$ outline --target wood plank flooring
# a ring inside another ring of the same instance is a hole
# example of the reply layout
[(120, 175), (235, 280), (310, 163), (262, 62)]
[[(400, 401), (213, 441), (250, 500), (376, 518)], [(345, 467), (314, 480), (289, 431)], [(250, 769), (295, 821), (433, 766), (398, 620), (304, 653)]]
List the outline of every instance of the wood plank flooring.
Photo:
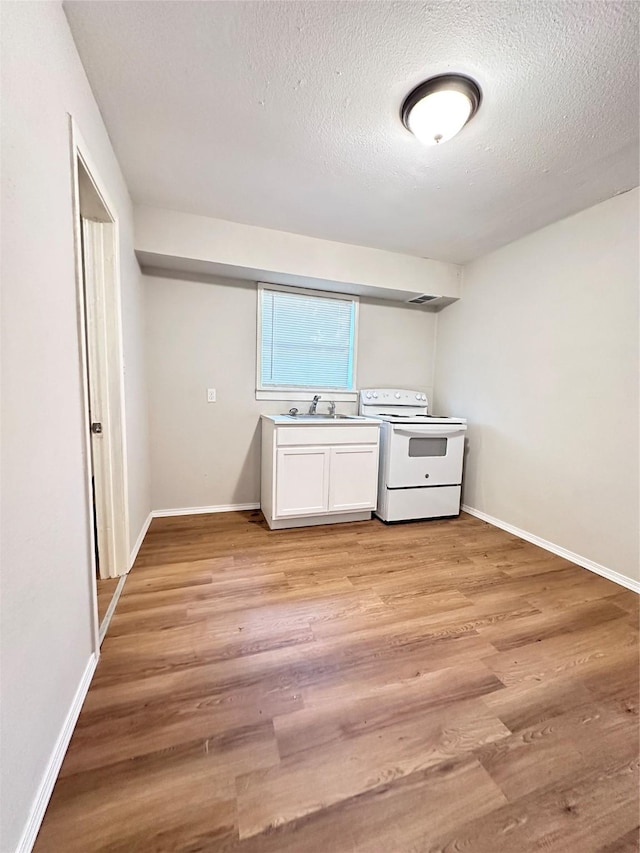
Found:
[(100, 579), (97, 580), (97, 600), (98, 618), (99, 624), (101, 624), (108, 609), (120, 578), (114, 578)]
[(257, 511), (161, 519), (154, 520), (116, 608), (97, 669), (36, 844), (36, 853), (187, 853), (525, 853), (531, 851), (626, 853), (638, 850), (638, 595), (464, 514), (457, 519), (390, 526), (372, 522), (270, 532)]

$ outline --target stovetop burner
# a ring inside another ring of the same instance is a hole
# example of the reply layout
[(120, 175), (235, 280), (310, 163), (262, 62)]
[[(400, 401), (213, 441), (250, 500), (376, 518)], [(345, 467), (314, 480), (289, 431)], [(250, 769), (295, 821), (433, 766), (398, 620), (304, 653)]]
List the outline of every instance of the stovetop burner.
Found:
[(382, 417), (387, 417), (409, 419), (413, 420), (417, 418), (432, 419), (442, 419), (441, 417), (433, 415), (427, 414), (415, 414), (385, 413), (381, 413), (377, 416)]

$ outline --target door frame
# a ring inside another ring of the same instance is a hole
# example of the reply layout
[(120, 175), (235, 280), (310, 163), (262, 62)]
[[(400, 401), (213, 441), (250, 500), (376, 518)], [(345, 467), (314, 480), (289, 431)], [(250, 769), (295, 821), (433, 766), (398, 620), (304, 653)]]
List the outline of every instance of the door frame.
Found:
[(89, 563), (94, 604), (94, 622), (96, 645), (99, 631), (97, 611), (97, 573), (96, 569), (92, 479), (94, 475), (90, 426), (88, 361), (87, 354), (87, 332), (78, 161), (82, 164), (110, 220), (103, 232), (113, 261), (105, 268), (105, 315), (109, 319), (105, 324), (106, 340), (102, 374), (98, 379), (106, 409), (115, 415), (108, 418), (111, 430), (117, 431), (117, 440), (111, 448), (102, 468), (109, 473), (111, 494), (116, 496), (116, 500), (103, 500), (99, 509), (113, 538), (113, 557), (103, 576), (116, 577), (126, 574), (129, 569), (129, 519), (124, 370), (120, 270), (119, 218), (95, 163), (73, 117), (69, 114), (74, 250), (75, 260), (77, 317), (83, 408), (85, 487), (89, 525)]

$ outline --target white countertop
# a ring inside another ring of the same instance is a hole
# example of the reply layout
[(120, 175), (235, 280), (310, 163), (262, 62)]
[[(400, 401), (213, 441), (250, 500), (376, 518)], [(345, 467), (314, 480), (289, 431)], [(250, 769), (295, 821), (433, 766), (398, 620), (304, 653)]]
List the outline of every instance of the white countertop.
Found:
[(275, 425), (293, 425), (300, 426), (315, 425), (330, 426), (373, 425), (378, 425), (382, 422), (377, 419), (369, 417), (354, 415), (338, 418), (331, 418), (330, 416), (309, 418), (286, 415), (282, 414), (278, 415), (266, 414), (262, 414), (261, 418), (272, 421)]

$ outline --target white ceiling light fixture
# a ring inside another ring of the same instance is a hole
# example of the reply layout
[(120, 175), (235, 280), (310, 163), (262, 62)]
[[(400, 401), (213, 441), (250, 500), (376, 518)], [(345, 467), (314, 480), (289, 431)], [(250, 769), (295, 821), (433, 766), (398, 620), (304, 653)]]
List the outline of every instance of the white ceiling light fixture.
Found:
[(475, 81), (466, 76), (458, 74), (447, 74), (431, 78), (416, 87), (407, 97), (402, 105), (401, 116), (403, 124), (423, 143), (429, 145), (439, 144), (454, 137), (476, 113), (480, 105), (482, 97), (481, 89)]

